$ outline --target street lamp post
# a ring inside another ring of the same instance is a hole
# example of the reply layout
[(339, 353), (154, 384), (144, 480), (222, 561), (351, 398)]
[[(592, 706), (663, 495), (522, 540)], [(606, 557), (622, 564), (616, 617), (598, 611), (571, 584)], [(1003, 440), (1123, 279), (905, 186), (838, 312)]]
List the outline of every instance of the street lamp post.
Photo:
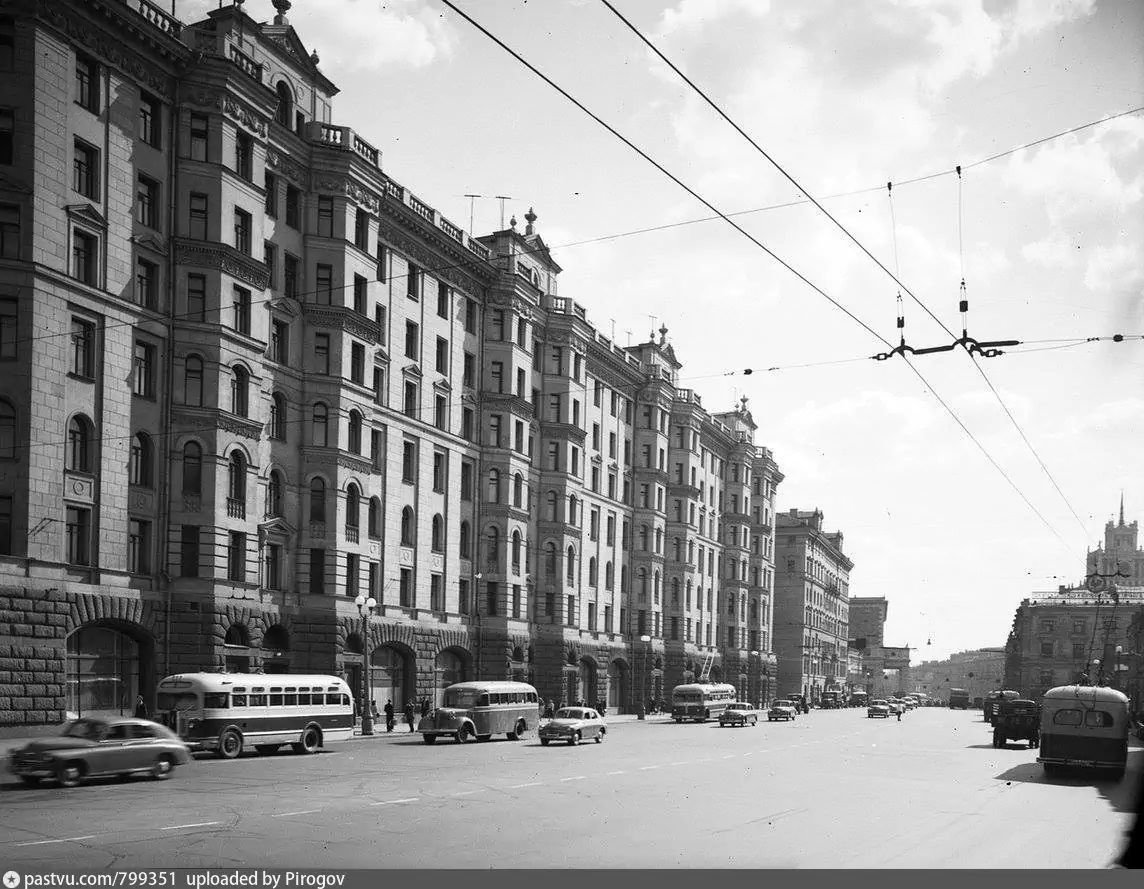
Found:
[[(748, 687), (748, 691), (750, 703), (756, 708), (759, 706), (758, 695), (758, 680), (755, 673), (755, 669), (753, 662), (749, 663)], [(752, 659), (759, 657), (759, 651), (753, 650), (749, 653)], [(754, 691), (751, 690), (753, 686)]]
[(369, 667), (368, 622), (371, 614), (376, 605), (376, 600), (363, 594), (359, 594), (355, 599), (355, 604), (358, 608), (361, 625), (362, 653), (363, 661), (362, 670), (360, 704), (362, 713), (361, 732), (363, 736), (373, 735), (372, 704), (370, 697)]
[(1091, 662), (1093, 669), (1092, 673), (1093, 673), (1095, 680), (1094, 684), (1098, 686), (1103, 684), (1103, 674), (1101, 660), (1095, 657)]
[(646, 706), (647, 664), (651, 636), (647, 635), (640, 635), (640, 641), (644, 644), (641, 661), (641, 675), (637, 716), (638, 720), (646, 720)]

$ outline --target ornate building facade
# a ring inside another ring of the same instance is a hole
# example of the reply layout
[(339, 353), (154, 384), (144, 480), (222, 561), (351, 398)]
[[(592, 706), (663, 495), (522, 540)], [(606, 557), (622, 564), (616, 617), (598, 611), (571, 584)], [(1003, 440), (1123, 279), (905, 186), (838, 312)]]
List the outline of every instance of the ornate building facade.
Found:
[[(0, 108), (15, 124), (0, 136), (0, 483), (0, 722), (20, 728), (57, 723), (68, 714), (124, 710), (168, 673), (207, 669), (340, 672), (360, 689), (365, 667), (375, 701), (433, 698), (446, 684), (474, 677), (527, 679), (548, 699), (598, 701), (625, 709), (703, 671), (762, 701), (773, 676), (774, 493), (783, 476), (744, 404), (713, 414), (676, 381), (681, 364), (663, 329), (643, 344), (621, 348), (593, 328), (582, 305), (558, 295), (559, 268), (533, 223), (474, 239), (390, 176), (376, 147), (331, 117), (336, 89), (288, 22), (284, 0), (269, 23), (230, 5), (187, 27), (149, 0), (0, 0)], [(364, 618), (353, 602), (360, 593), (378, 602)]]

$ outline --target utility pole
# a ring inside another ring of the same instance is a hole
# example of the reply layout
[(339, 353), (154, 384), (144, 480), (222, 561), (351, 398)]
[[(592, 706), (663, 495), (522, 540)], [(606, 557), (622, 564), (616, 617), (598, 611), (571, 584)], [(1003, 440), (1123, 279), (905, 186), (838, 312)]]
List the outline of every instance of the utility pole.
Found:
[(480, 198), (484, 198), (485, 196), (477, 194), (466, 194), (463, 196), (470, 199), (470, 221), (469, 232), (471, 236), (474, 232), (474, 215), (475, 199)]
[(500, 230), (504, 230), (505, 226), (505, 201), (515, 199), (510, 196), (499, 195), (494, 197), (501, 202)]

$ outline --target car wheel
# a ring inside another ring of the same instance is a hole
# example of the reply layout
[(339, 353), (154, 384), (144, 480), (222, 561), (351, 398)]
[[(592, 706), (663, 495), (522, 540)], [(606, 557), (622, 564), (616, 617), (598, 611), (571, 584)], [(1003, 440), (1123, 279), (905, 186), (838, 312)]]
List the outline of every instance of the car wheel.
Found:
[(83, 768), (81, 763), (73, 761), (59, 764), (56, 768), (55, 773), (56, 780), (62, 787), (71, 788), (78, 785), (83, 775)]
[(546, 738), (541, 738), (539, 743), (543, 746), (548, 746), (550, 742), (550, 739)]
[(569, 739), (569, 746), (576, 746), (580, 744), (581, 738), (581, 734), (579, 731), (575, 731)]
[(313, 754), (317, 752), (321, 745), (321, 736), (316, 728), (310, 727), (304, 731), (299, 747), (299, 752), (305, 754)]
[(28, 787), (39, 787), (41, 780), (39, 776), (29, 775), (21, 775), (21, 780), (24, 785)]
[(527, 723), (522, 719), (517, 722), (514, 731), (508, 733), (507, 736), (510, 741), (515, 741), (523, 738), (527, 731)]
[(166, 780), (169, 776), (175, 767), (174, 762), (171, 756), (164, 754), (157, 758), (151, 770), (151, 776), (156, 780)]
[(219, 753), (223, 758), (232, 759), (236, 758), (242, 753), (243, 747), (243, 738), (238, 732), (232, 729), (228, 729), (223, 734), (220, 740), (219, 749)]
[(429, 734), (425, 734), (423, 737), (423, 742), (426, 744), (431, 744), (435, 743), (436, 739), (436, 735)]
[(467, 725), (462, 725), (457, 731), (455, 736), (458, 743), (464, 744), (465, 743), (472, 739), (473, 735), (469, 726)]
[(605, 734), (605, 730), (601, 729), (595, 738), (596, 743), (602, 743), (604, 739)]
[(676, 717), (675, 720), (677, 724), (681, 724), (683, 720), (682, 719), (681, 717)]

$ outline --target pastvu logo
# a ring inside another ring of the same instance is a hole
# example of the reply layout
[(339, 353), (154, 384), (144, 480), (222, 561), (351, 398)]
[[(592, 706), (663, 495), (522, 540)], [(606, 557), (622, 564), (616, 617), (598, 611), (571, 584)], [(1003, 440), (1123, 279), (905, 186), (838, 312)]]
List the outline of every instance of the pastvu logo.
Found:
[(6, 889), (16, 889), (19, 885), (21, 881), (20, 875), (16, 872), (10, 870), (4, 873), (3, 884)]

